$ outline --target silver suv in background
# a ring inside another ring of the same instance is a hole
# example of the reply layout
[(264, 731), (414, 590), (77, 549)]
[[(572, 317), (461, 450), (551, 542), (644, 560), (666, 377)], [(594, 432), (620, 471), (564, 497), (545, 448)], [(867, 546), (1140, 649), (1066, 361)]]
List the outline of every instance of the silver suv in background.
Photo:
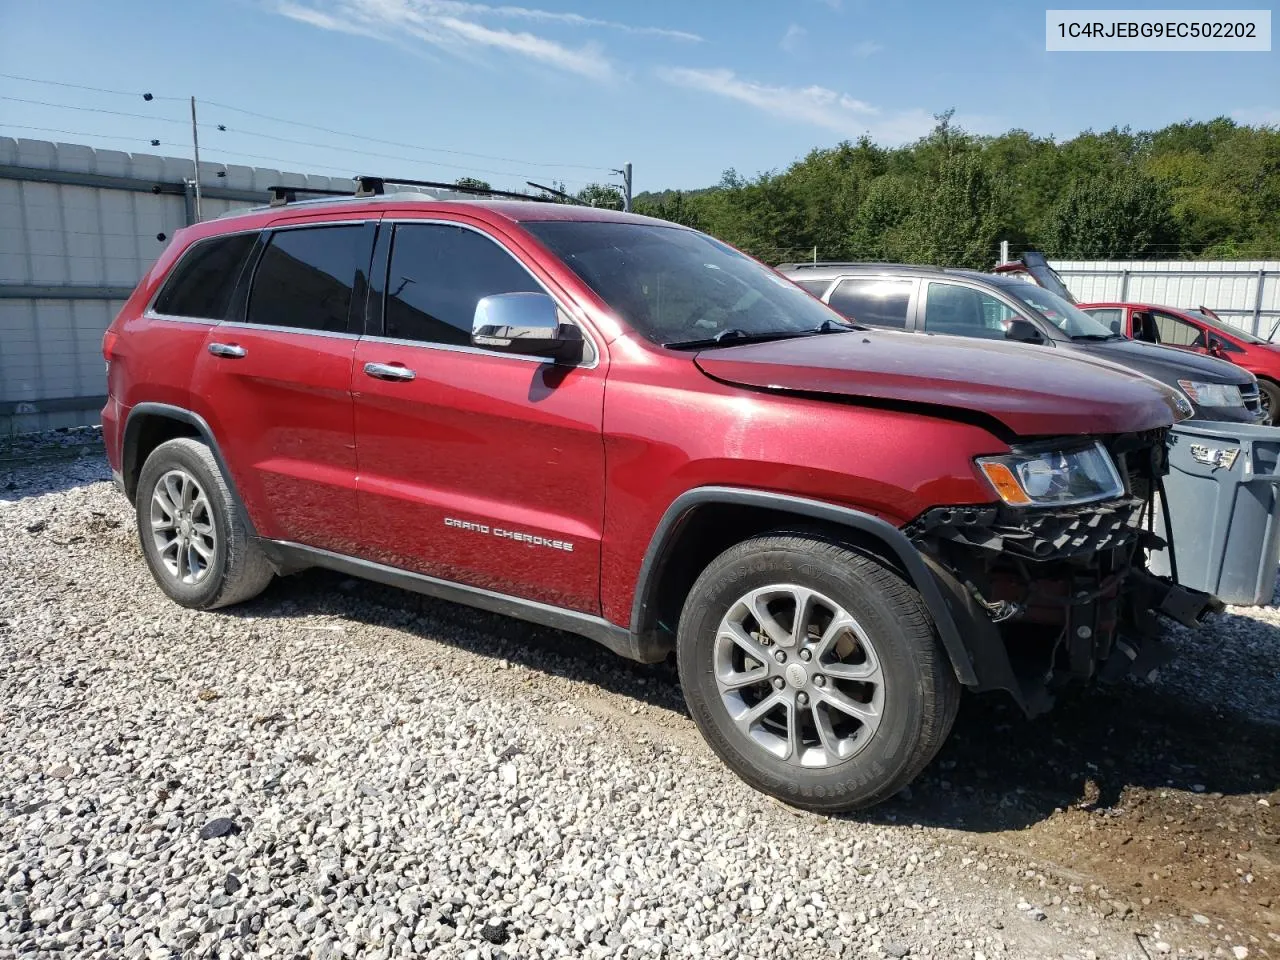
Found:
[(917, 333), (1022, 342), (1039, 349), (1062, 349), (1109, 361), (1134, 369), (1182, 392), (1199, 420), (1261, 422), (1264, 418), (1255, 376), (1230, 362), (1129, 339), (1116, 333), (1056, 293), (1014, 275), (903, 264), (820, 262), (779, 264), (776, 270), (847, 318), (864, 325)]

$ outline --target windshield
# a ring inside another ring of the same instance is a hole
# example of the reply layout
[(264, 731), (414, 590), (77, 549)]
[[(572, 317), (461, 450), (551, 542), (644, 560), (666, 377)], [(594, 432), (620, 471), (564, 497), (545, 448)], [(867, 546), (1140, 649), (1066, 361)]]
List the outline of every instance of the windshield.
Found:
[(522, 226), (541, 241), (605, 301), (619, 316), (644, 337), (661, 345), (721, 339), (727, 347), (738, 339), (774, 335), (785, 336), (852, 328), (842, 317), (784, 278), (709, 236), (683, 228), (634, 223), (587, 221), (525, 221)]
[(1071, 339), (1113, 339), (1119, 336), (1103, 324), (1053, 292), (1038, 286), (1025, 283), (1002, 284), (1004, 290), (1036, 311)]
[(1195, 310), (1183, 311), (1189, 316), (1209, 327), (1227, 334), (1239, 340), (1252, 344), (1264, 344), (1268, 342), (1257, 337), (1240, 328), (1232, 326)]

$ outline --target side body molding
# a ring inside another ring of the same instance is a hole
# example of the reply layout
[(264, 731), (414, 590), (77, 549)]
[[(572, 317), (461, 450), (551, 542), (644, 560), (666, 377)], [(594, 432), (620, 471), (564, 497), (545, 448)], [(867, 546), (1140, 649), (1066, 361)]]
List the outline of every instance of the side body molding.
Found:
[(724, 504), (763, 508), (790, 515), (799, 520), (814, 520), (850, 528), (877, 541), (904, 570), (920, 594), (934, 622), (960, 682), (971, 687), (979, 684), (972, 658), (957, 626), (957, 618), (923, 557), (899, 529), (877, 517), (851, 508), (789, 495), (744, 488), (708, 486), (691, 489), (677, 497), (663, 515), (647, 548), (638, 578), (631, 618), (631, 632), (641, 647), (655, 643), (657, 598), (662, 570), (679, 535), (681, 527), (697, 507), (708, 504)]

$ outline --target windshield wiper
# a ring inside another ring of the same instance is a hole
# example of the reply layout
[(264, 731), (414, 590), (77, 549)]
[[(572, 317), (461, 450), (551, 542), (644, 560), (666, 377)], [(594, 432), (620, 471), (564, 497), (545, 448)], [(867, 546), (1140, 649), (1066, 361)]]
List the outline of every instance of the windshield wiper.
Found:
[(675, 349), (720, 346), (731, 342), (734, 344), (784, 339), (802, 336), (814, 331), (777, 331), (757, 333), (748, 333), (738, 328), (729, 328), (712, 337), (662, 343), (663, 347)]
[(1069, 338), (1073, 341), (1104, 342), (1120, 339), (1124, 339), (1121, 334), (1111, 333), (1106, 334), (1081, 334), (1073, 335)]
[(869, 330), (871, 328), (863, 326), (852, 321), (847, 321), (844, 323), (838, 323), (828, 319), (823, 321), (820, 326), (811, 330), (805, 331), (806, 334), (819, 334), (840, 333)]

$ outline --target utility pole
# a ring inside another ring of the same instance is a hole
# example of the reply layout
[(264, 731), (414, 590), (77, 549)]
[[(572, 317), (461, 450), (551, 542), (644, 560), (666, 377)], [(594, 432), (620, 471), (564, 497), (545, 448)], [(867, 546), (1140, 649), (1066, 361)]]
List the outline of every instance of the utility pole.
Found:
[(615, 169), (610, 172), (623, 176), (623, 189), (624, 211), (630, 212), (632, 208), (632, 164), (628, 162), (620, 169)]
[(1000, 266), (1009, 263), (1009, 242), (1003, 239), (1000, 243)]
[(199, 167), (200, 163), (197, 126), (196, 101), (193, 95), (190, 100), (191, 106), (192, 132), (195, 169), (194, 184), (195, 218), (198, 223), (202, 218), (200, 174)]

